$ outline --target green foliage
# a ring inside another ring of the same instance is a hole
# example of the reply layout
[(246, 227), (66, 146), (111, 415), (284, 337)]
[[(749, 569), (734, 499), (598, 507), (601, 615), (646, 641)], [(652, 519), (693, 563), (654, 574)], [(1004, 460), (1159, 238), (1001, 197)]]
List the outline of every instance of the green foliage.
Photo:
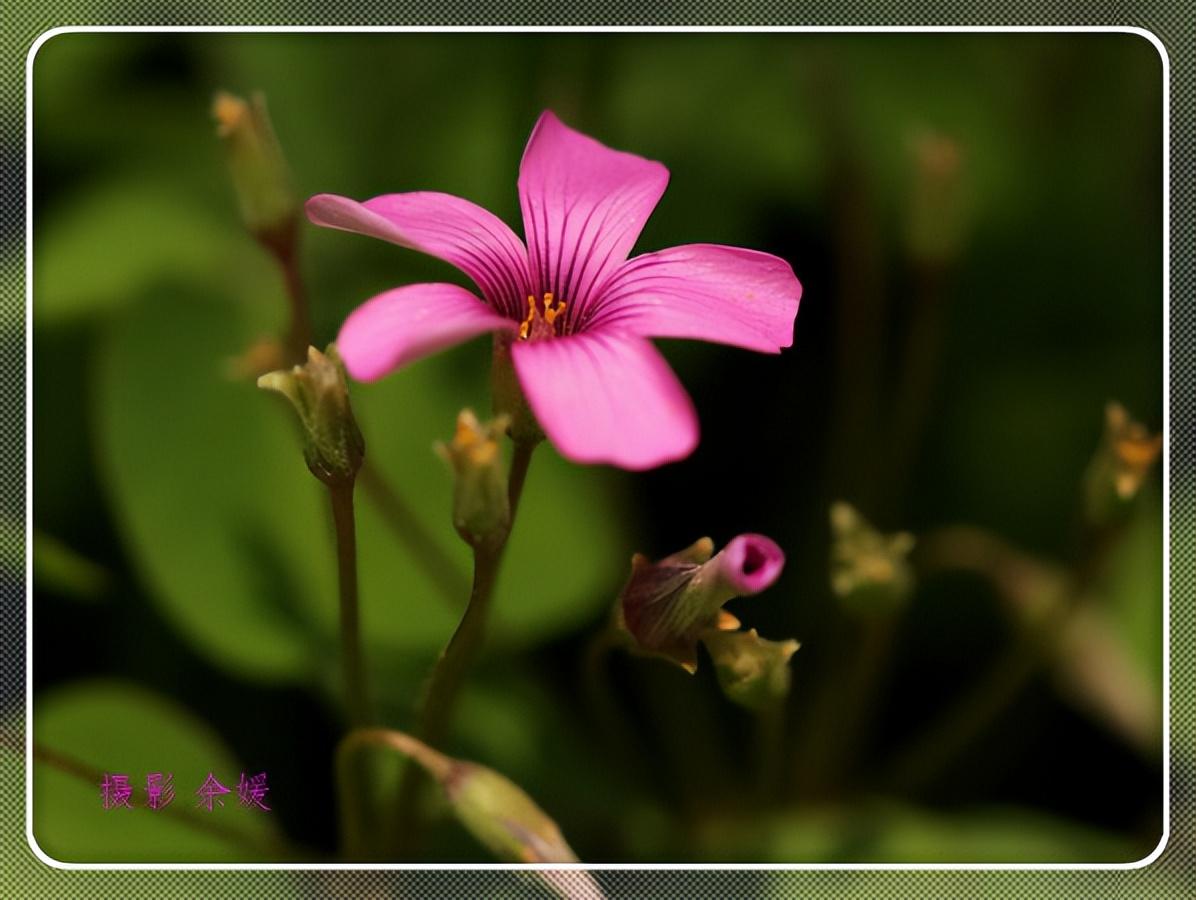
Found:
[[(131, 553), (155, 602), (184, 634), (214, 660), (253, 678), (322, 679), (335, 665), (333, 647), (337, 617), (334, 558), (325, 490), (307, 471), (292, 413), (245, 381), (230, 379), (225, 364), (251, 337), (236, 307), (196, 297), (192, 288), (151, 292), (109, 325), (98, 358), (95, 414), (105, 483)], [(494, 646), (525, 646), (567, 631), (592, 617), (613, 596), (620, 547), (612, 505), (588, 471), (569, 466), (544, 449), (536, 461), (499, 587), (493, 636)], [(452, 377), (457, 357), (429, 360), (385, 382), (355, 387), (353, 402), (370, 458), (459, 561), (464, 581), (469, 556), (451, 527), (451, 476), (431, 450), (435, 439), (451, 433), (455, 411), (475, 396)], [(380, 663), (392, 657), (433, 657), (452, 631), (465, 597), (444, 598), (358, 487), (362, 619), (368, 657)], [(478, 359), (478, 383), (484, 380), (485, 365)]]
[[(243, 768), (207, 725), (169, 699), (128, 683), (97, 680), (61, 689), (38, 698), (33, 724), (35, 745), (55, 755), (54, 760), (38, 759), (34, 767), (33, 833), (42, 851), (61, 862), (244, 862), (277, 859), (276, 814), (241, 806), (235, 789)], [(134, 791), (130, 808), (103, 809), (100, 780), (104, 773), (128, 775)], [(162, 810), (145, 809), (146, 775), (159, 772), (173, 774), (174, 801)], [(232, 791), (211, 813), (197, 809), (195, 792), (210, 773)], [(76, 770), (65, 771), (58, 754), (65, 754)]]

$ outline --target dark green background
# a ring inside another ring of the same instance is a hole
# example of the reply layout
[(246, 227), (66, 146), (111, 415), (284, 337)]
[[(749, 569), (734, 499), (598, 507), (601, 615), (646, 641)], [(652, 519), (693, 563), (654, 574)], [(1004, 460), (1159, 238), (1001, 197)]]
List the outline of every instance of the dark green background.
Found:
[[(60, 748), (104, 768), (152, 766), (158, 736), (174, 728), (185, 745), (195, 725), (120, 687), (138, 682), (203, 719), (238, 761), (270, 772), (279, 830), (318, 853), (333, 849), (333, 807), (327, 760), (339, 728), (332, 677), (330, 550), (320, 504), (279, 408), (248, 387), (221, 380), (219, 363), (281, 320), (282, 288), (240, 227), (206, 108), (215, 89), (264, 90), (303, 195), (325, 190), (359, 197), (414, 188), (460, 193), (518, 224), (515, 172), (527, 132), (543, 107), (606, 142), (665, 162), (673, 179), (638, 248), (707, 240), (755, 247), (789, 258), (805, 287), (794, 348), (777, 359), (701, 345), (665, 345), (700, 410), (704, 441), (690, 461), (636, 477), (537, 459), (493, 643), (451, 749), (509, 773), (554, 814), (582, 858), (592, 861), (1137, 860), (1156, 846), (1161, 828), (1161, 766), (1058, 697), (1044, 674), (933, 784), (914, 795), (893, 792), (880, 776), (887, 761), (1008, 647), (1012, 628), (983, 584), (936, 580), (917, 594), (867, 710), (873, 724), (847, 777), (813, 801), (794, 790), (755, 796), (749, 718), (724, 702), (707, 671), (691, 680), (651, 662), (616, 660), (610, 673), (639, 741), (631, 768), (609, 753), (586, 706), (579, 667), (635, 549), (660, 556), (707, 532), (720, 542), (745, 529), (772, 534), (789, 553), (787, 574), (770, 593), (732, 608), (767, 637), (799, 637), (785, 767), (792, 788), (814, 697), (849, 666), (859, 644), (839, 619), (826, 582), (827, 503), (844, 496), (889, 530), (971, 521), (1049, 558), (1071, 553), (1081, 473), (1099, 437), (1104, 402), (1115, 397), (1155, 428), (1162, 425), (1161, 61), (1150, 43), (1134, 35), (502, 35), (66, 36), (47, 43), (35, 64), (35, 534), (90, 562), (57, 553), (35, 582), (35, 687)], [(450, 542), (447, 475), (428, 449), (464, 403), (485, 407), (485, 347), (478, 343), (356, 392), (370, 452)], [(452, 625), (378, 523), (362, 516), (376, 547), (364, 597), (367, 637), (390, 722), (406, 725), (419, 679)], [(952, 219), (939, 216), (952, 249), (935, 274), (944, 332), (909, 466), (894, 453), (893, 428), (907, 414), (896, 389), (911, 360), (903, 341), (928, 288), (909, 222), (919, 194), (916, 142), (929, 132), (956, 144), (961, 159)], [(397, 283), (458, 277), (447, 266), (377, 242), (308, 229), (305, 262), (321, 341), (361, 299)], [(1111, 562), (1109, 609), (1130, 656), (1160, 683), (1161, 517), (1157, 475), (1141, 499), (1127, 549)], [(36, 830), (43, 847), (63, 859), (208, 858), (228, 852), (105, 829), (93, 790), (51, 789), (73, 834)], [(471, 843), (445, 827), (435, 848), (442, 858), (482, 859)], [(103, 727), (119, 732), (99, 759)]]

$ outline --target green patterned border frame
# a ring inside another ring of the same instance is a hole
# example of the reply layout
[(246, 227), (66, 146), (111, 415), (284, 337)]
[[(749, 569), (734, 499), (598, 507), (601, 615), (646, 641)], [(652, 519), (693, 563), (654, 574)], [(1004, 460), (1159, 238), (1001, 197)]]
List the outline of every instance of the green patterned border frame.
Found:
[[(1164, 142), (1165, 215), (1170, 223), (1164, 254), (1166, 296), (1189, 297), (1193, 286), (1193, 76), (1193, 18), (1178, 4), (995, 3), (984, 9), (966, 3), (793, 4), (750, 2), (728, 9), (709, 2), (676, 3), (654, 15), (626, 0), (570, 3), (397, 4), (394, 9), (371, 3), (338, 11), (333, 2), (259, 3), (256, 11), (220, 0), (179, 9), (168, 3), (35, 2), (6, 16), (0, 81), (0, 145), (5, 155), (0, 180), (0, 309), (6, 351), (0, 359), (0, 508), (4, 565), (0, 570), (0, 693), (6, 717), (18, 719), (29, 702), (26, 649), (30, 646), (28, 528), (30, 520), (29, 420), (31, 344), (27, 303), (28, 200), (27, 61), (36, 42), (54, 28), (127, 28), (241, 30), (510, 27), (647, 28), (735, 30), (762, 27), (847, 30), (865, 27), (897, 30), (1076, 30), (1081, 27), (1136, 32), (1154, 43), (1164, 60), (1168, 140)], [(1192, 752), (1196, 747), (1193, 583), (1195, 526), (1191, 470), (1196, 444), (1188, 428), (1196, 397), (1190, 382), (1196, 312), (1180, 303), (1169, 306), (1165, 326), (1165, 415), (1181, 424), (1168, 438), (1164, 461), (1168, 643), (1164, 653), (1168, 720), (1165, 837), (1150, 857), (1128, 865), (991, 866), (659, 867), (604, 867), (593, 875), (610, 896), (896, 896), (973, 896), (979, 893), (1085, 897), (1129, 893), (1160, 897), (1196, 895), (1196, 821), (1192, 801)], [(9, 891), (27, 897), (118, 896), (547, 896), (546, 885), (525, 870), (499, 866), (419, 867), (148, 867), (62, 868), (50, 864), (28, 841), (26, 761), (13, 753), (0, 756), (0, 855)], [(584, 887), (579, 874), (563, 871), (553, 878), (560, 888)]]

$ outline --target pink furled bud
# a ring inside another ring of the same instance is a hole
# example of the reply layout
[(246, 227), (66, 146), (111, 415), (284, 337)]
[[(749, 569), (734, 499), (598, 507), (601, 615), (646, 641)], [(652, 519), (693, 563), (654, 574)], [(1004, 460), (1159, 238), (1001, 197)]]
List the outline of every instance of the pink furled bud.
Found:
[(712, 630), (735, 630), (740, 623), (721, 608), (734, 597), (755, 595), (773, 584), (784, 567), (784, 554), (772, 539), (756, 534), (745, 534), (734, 538), (718, 555), (713, 555), (713, 542), (708, 538), (701, 539), (686, 549), (654, 563), (637, 554), (632, 561), (632, 573), (619, 596), (618, 621), (642, 651), (667, 657), (692, 673), (697, 667), (696, 647), (703, 634)]

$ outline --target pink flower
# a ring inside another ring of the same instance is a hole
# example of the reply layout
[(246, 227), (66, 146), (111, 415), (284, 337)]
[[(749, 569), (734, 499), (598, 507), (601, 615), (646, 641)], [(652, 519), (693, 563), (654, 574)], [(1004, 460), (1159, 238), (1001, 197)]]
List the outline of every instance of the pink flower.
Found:
[(687, 456), (697, 444), (698, 426), (691, 400), (649, 338), (688, 338), (728, 344), (770, 354), (790, 345), (802, 287), (787, 262), (763, 252), (710, 244), (692, 244), (627, 258), (669, 178), (662, 164), (611, 149), (566, 126), (547, 110), (533, 129), (521, 163), (518, 182), (527, 246), (498, 217), (466, 200), (434, 191), (384, 195), (362, 202), (326, 193), (312, 197), (305, 207), (314, 224), (370, 235), (444, 259), (472, 278), (482, 297), (449, 283), (417, 284), (389, 290), (367, 301), (346, 319), (336, 342), (350, 375), (371, 381), (421, 357), (488, 331), (510, 342), (511, 358), (520, 386), (542, 429), (564, 456), (581, 463), (609, 463), (630, 469), (645, 469)]

